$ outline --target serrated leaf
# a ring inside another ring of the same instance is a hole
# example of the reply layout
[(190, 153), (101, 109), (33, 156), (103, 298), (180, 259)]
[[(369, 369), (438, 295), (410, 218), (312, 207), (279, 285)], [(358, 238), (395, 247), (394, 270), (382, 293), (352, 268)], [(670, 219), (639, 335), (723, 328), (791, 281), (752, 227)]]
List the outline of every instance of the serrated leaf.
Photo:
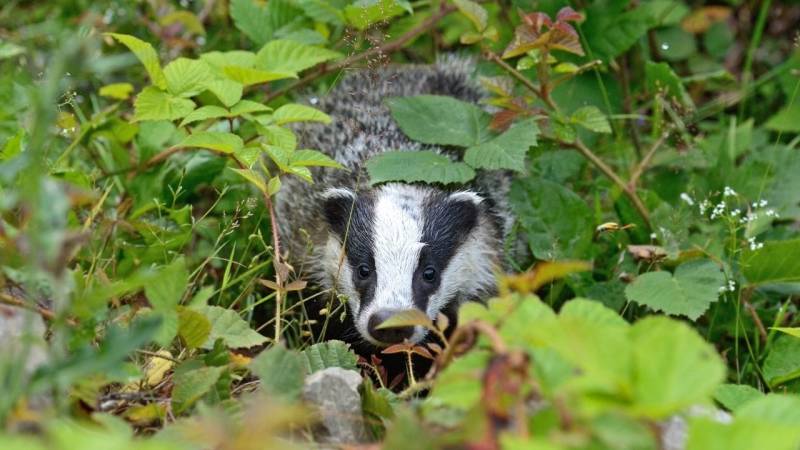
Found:
[(255, 59), (255, 53), (249, 51), (239, 50), (234, 50), (225, 52), (214, 51), (201, 54), (200, 59), (206, 62), (221, 75), (223, 68), (228, 66), (249, 67), (254, 67)]
[(323, 62), (339, 58), (343, 55), (340, 53), (320, 47), (311, 46), (294, 41), (283, 39), (280, 39), (267, 42), (256, 55), (255, 68), (269, 72), (282, 73), (297, 73)]
[(488, 21), (488, 12), (479, 4), (470, 0), (454, 0), (454, 3), (461, 13), (468, 18), (479, 32), (482, 32), (486, 28)]
[(269, 145), (282, 148), (290, 152), (296, 149), (297, 143), (297, 138), (293, 131), (289, 128), (275, 125), (261, 126), (259, 124), (259, 130), (266, 138)]
[(403, 14), (407, 9), (403, 7), (403, 2), (396, 0), (357, 0), (352, 4), (345, 7), (345, 13), (348, 23), (360, 30), (364, 30), (371, 25), (391, 18)]
[(168, 93), (182, 97), (192, 97), (202, 92), (213, 78), (211, 70), (207, 63), (201, 60), (194, 60), (186, 58), (178, 58), (164, 67), (163, 72), (166, 80)]
[(529, 177), (525, 179), (515, 180), (509, 195), (509, 201), (527, 235), (530, 248), (536, 258), (544, 260), (585, 258), (591, 243), (593, 230), (588, 224), (593, 223), (592, 213), (582, 198), (563, 185), (546, 180)]
[(747, 250), (741, 258), (742, 273), (751, 285), (759, 285), (794, 282), (800, 281), (800, 243), (799, 239), (780, 241), (771, 241), (765, 242), (763, 248), (753, 251)]
[(628, 300), (647, 306), (656, 311), (662, 311), (667, 314), (674, 315), (682, 315), (694, 320), (698, 318), (709, 308), (710, 304), (717, 301), (719, 296), (719, 289), (725, 282), (725, 278), (719, 267), (710, 260), (697, 260), (682, 264), (676, 269), (674, 274), (662, 271), (651, 272), (641, 275), (632, 283), (626, 287), (625, 294)]
[(222, 374), (227, 368), (223, 366), (218, 367), (202, 367), (198, 369), (178, 372), (173, 380), (174, 384), (172, 392), (172, 406), (174, 414), (179, 414), (185, 411), (208, 392), (216, 383)]
[(305, 362), (303, 356), (296, 352), (287, 349), (281, 345), (276, 345), (259, 354), (249, 365), (250, 370), (261, 379), (261, 388), (272, 396), (288, 400), (295, 400), (301, 392), (305, 375)]
[(155, 276), (145, 286), (145, 293), (149, 302), (155, 311), (160, 312), (170, 310), (174, 310), (179, 303), (183, 295), (187, 285), (189, 274), (186, 268), (184, 258), (178, 258), (169, 265), (161, 268), (157, 271)]
[(214, 341), (221, 339), (230, 348), (247, 348), (262, 344), (268, 339), (249, 327), (248, 323), (240, 317), (236, 311), (216, 306), (199, 306), (191, 308), (201, 313), (208, 319), (212, 326), (209, 337), (201, 347), (207, 349), (213, 348)]
[(333, 167), (334, 168), (344, 168), (341, 164), (319, 151), (304, 149), (296, 150), (292, 155), (289, 162), (291, 165), (304, 166)]
[(316, 21), (326, 23), (337, 26), (339, 25), (343, 25), (345, 20), (344, 12), (338, 8), (328, 0), (298, 0), (298, 4), (303, 10), (306, 15)]
[(298, 104), (286, 104), (278, 108), (274, 113), (272, 117), (277, 125), (281, 125), (294, 122), (320, 122), (328, 125), (331, 121), (330, 116), (316, 109), (309, 106)]
[(307, 167), (301, 166), (289, 166), (286, 171), (287, 173), (295, 175), (311, 183), (313, 183), (312, 175), (310, 171)]
[(793, 336), (786, 336), (782, 335), (777, 337), (770, 348), (762, 367), (763, 375), (769, 386), (773, 388), (779, 385), (795, 379), (800, 378), (800, 339)]
[(153, 86), (148, 86), (141, 91), (134, 102), (135, 113), (134, 111), (134, 121), (151, 121), (166, 120), (170, 121), (180, 119), (184, 117), (193, 111), (195, 107), (195, 103), (190, 100), (174, 96)]
[(254, 42), (258, 45), (262, 45), (270, 39), (273, 31), (268, 25), (270, 22), (270, 15), (266, 5), (260, 2), (253, 0), (230, 0), (229, 12), (235, 26)]
[(268, 145), (262, 145), (263, 149), (278, 167), (281, 171), (286, 171), (289, 169), (290, 161), (293, 151), (285, 149), (281, 147), (274, 146)]
[(630, 336), (633, 342), (634, 384), (635, 411), (655, 419), (660, 419), (679, 412), (695, 404), (701, 404), (709, 400), (718, 384), (724, 380), (726, 368), (713, 346), (708, 343), (693, 329), (686, 324), (669, 318), (652, 316), (639, 321), (631, 327)]
[(421, 96), (391, 98), (386, 101), (394, 118), (404, 133), (411, 139), (428, 144), (451, 145), (467, 147), (482, 143), (489, 135), (488, 127), (492, 117), (473, 104), (464, 102), (451, 97), (431, 95), (419, 95)]
[(112, 33), (105, 34), (110, 36), (126, 46), (139, 60), (144, 66), (154, 86), (163, 89), (167, 89), (167, 82), (161, 67), (159, 60), (158, 55), (152, 45), (133, 36), (124, 34)]
[(236, 66), (227, 66), (223, 68), (223, 73), (229, 78), (245, 86), (250, 86), (276, 80), (291, 78), (298, 78), (295, 72), (276, 72), (268, 71), (252, 68)]
[(243, 85), (236, 81), (224, 78), (219, 78), (206, 83), (206, 89), (219, 99), (221, 103), (227, 107), (231, 107), (241, 100), (243, 89)]
[(456, 183), (465, 183), (475, 177), (475, 171), (465, 163), (452, 161), (446, 156), (429, 151), (391, 151), (378, 154), (369, 159), (366, 164), (367, 170), (370, 176), (370, 183), (374, 185), (382, 182), (393, 181), (420, 182), (449, 184)]
[(187, 348), (192, 349), (198, 348), (206, 342), (211, 332), (211, 323), (203, 314), (195, 310), (189, 308), (181, 307), (178, 312), (178, 334)]
[(199, 121), (229, 117), (229, 111), (222, 107), (211, 105), (203, 106), (193, 111), (185, 117), (180, 124), (180, 128), (190, 124)]
[(267, 194), (271, 196), (279, 192), (282, 183), (281, 182), (280, 176), (277, 175), (273, 177), (268, 181), (267, 190)]
[(349, 345), (341, 341), (334, 340), (324, 342), (315, 344), (303, 351), (302, 354), (305, 362), (306, 374), (310, 374), (323, 369), (331, 367), (339, 367), (351, 370), (357, 370), (357, 356), (350, 349)]
[(606, 116), (595, 106), (584, 106), (575, 111), (570, 118), (571, 122), (589, 130), (599, 133), (611, 133), (612, 130)]
[(262, 192), (268, 192), (266, 184), (264, 182), (263, 177), (259, 173), (254, 171), (250, 169), (246, 169), (230, 168), (236, 173), (244, 178), (258, 188)]
[(129, 83), (113, 83), (101, 87), (98, 93), (102, 96), (119, 100), (125, 100), (129, 98), (134, 89), (133, 85)]
[(245, 99), (240, 101), (229, 109), (232, 117), (259, 112), (264, 112), (271, 111), (271, 108), (261, 103)]
[(762, 392), (749, 385), (727, 384), (723, 384), (718, 386), (714, 394), (714, 399), (728, 410), (734, 412), (742, 406), (750, 401), (755, 400), (764, 396)]
[(198, 132), (187, 136), (175, 147), (193, 147), (202, 148), (215, 151), (222, 153), (233, 153), (242, 148), (244, 144), (240, 137), (231, 133), (223, 132), (215, 132), (206, 131)]
[(468, 148), (464, 156), (464, 162), (475, 168), (494, 169), (507, 169), (522, 172), (525, 168), (525, 157), (530, 147), (537, 144), (538, 127), (533, 120), (527, 120), (516, 124), (499, 136), (479, 145)]
[(238, 150), (235, 153), (236, 158), (241, 162), (248, 168), (252, 168), (252, 167), (259, 158), (263, 152), (261, 148), (257, 146), (249, 146)]

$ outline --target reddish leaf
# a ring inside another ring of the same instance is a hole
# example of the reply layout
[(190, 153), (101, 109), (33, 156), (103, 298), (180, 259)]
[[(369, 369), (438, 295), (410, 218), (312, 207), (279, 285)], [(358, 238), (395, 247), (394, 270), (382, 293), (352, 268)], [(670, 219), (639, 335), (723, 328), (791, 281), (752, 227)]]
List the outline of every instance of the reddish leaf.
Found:
[(502, 110), (494, 114), (490, 123), (490, 128), (496, 131), (501, 132), (506, 130), (520, 113), (518, 111), (506, 110)]
[(582, 14), (579, 13), (570, 7), (568, 6), (562, 8), (557, 14), (556, 19), (558, 22), (571, 21), (581, 21), (583, 18)]

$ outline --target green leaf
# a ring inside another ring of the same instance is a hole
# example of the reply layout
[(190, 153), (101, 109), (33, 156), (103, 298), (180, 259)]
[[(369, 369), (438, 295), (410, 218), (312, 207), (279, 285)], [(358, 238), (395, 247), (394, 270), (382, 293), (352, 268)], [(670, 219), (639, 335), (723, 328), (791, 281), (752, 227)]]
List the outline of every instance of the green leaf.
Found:
[(307, 16), (318, 22), (327, 23), (336, 26), (343, 25), (345, 20), (344, 13), (328, 0), (298, 0), (297, 2)]
[(227, 107), (230, 107), (240, 101), (243, 93), (243, 86), (241, 83), (225, 78), (220, 78), (206, 83), (206, 89), (219, 99), (221, 103)]
[(150, 282), (145, 285), (145, 293), (149, 302), (155, 311), (159, 312), (169, 310), (174, 310), (179, 303), (186, 289), (189, 275), (183, 258), (177, 258), (170, 265), (160, 268)]
[(207, 84), (212, 81), (213, 77), (211, 70), (207, 63), (201, 60), (194, 60), (186, 58), (178, 58), (167, 65), (163, 71), (167, 85), (167, 89), (171, 94), (182, 97), (191, 97), (197, 95), (206, 89)]
[(795, 102), (786, 106), (773, 115), (766, 123), (765, 127), (774, 131), (795, 133), (800, 132), (800, 101), (795, 101)]
[(406, 10), (401, 2), (397, 0), (357, 0), (352, 5), (348, 5), (345, 9), (345, 15), (349, 23), (360, 30), (364, 30), (371, 25), (391, 18), (402, 14)]
[(183, 341), (187, 348), (192, 349), (198, 348), (206, 342), (210, 334), (212, 326), (209, 320), (201, 313), (190, 308), (180, 307), (178, 313), (178, 334)]
[(694, 320), (698, 318), (709, 308), (710, 304), (717, 301), (719, 296), (719, 288), (725, 284), (725, 278), (719, 267), (713, 262), (709, 260), (697, 260), (682, 264), (676, 269), (674, 274), (662, 271), (651, 272), (641, 275), (632, 283), (626, 287), (625, 294), (628, 299), (641, 305), (645, 305), (656, 311), (662, 311), (671, 315), (682, 315)]
[(446, 156), (429, 151), (390, 151), (375, 155), (367, 161), (366, 165), (370, 178), (370, 184), (376, 184), (391, 181), (420, 182), (449, 184), (456, 183), (465, 183), (475, 177), (475, 171), (465, 163), (452, 161)]
[[(667, 22), (669, 11), (675, 8), (674, 3), (670, 2), (647, 2), (636, 8), (626, 11), (628, 2), (601, 2), (593, 3), (587, 10), (586, 14), (587, 20), (582, 26), (582, 34), (587, 37), (588, 46), (592, 49), (594, 56), (610, 60), (622, 54), (642, 38), (649, 29)], [(647, 3), (658, 3), (660, 7), (651, 6)]]
[(297, 143), (297, 139), (293, 131), (289, 128), (275, 125), (263, 126), (259, 126), (259, 130), (266, 138), (269, 145), (282, 148), (290, 152), (296, 149)]
[(435, 328), (430, 318), (423, 312), (417, 309), (408, 309), (404, 310), (401, 310), (379, 324), (375, 329), (382, 329), (402, 327), (406, 327), (421, 326), (427, 329), (433, 329)]
[(267, 190), (267, 194), (270, 196), (275, 195), (280, 190), (282, 183), (279, 175), (273, 177), (268, 181)]
[(193, 111), (195, 107), (195, 103), (191, 100), (178, 97), (165, 92), (154, 86), (148, 86), (141, 91), (134, 102), (135, 113), (134, 111), (134, 121), (151, 121), (166, 120), (170, 121), (180, 119), (184, 117)]
[(256, 56), (255, 67), (264, 71), (282, 73), (297, 73), (323, 62), (339, 58), (343, 55), (337, 52), (323, 48), (303, 44), (290, 40), (280, 39), (271, 41), (262, 47)]
[(293, 151), (285, 149), (281, 147), (274, 146), (268, 145), (262, 145), (263, 149), (278, 167), (282, 171), (288, 171), (289, 169), (290, 161)]
[(289, 162), (290, 165), (301, 166), (314, 166), (325, 167), (344, 168), (341, 164), (319, 151), (313, 150), (302, 149), (300, 150), (296, 150), (291, 156)]
[(230, 109), (231, 116), (233, 117), (260, 112), (267, 112), (271, 110), (271, 108), (261, 103), (245, 99), (240, 101), (232, 107)]
[(764, 378), (772, 388), (795, 379), (800, 378), (800, 339), (792, 336), (786, 336), (782, 335), (777, 337), (773, 344), (770, 348), (762, 368)]
[(470, 0), (454, 0), (454, 3), (461, 13), (468, 18), (479, 32), (482, 32), (487, 27), (488, 19), (488, 13), (481, 5)]
[(490, 116), (475, 105), (461, 101), (451, 97), (431, 95), (419, 95), (421, 96), (391, 98), (386, 101), (394, 118), (404, 133), (411, 139), (428, 144), (450, 145), (469, 147), (484, 142), (489, 135), (488, 128), (490, 121)]
[(645, 61), (645, 74), (647, 90), (652, 94), (663, 92), (666, 94), (668, 99), (674, 99), (686, 106), (693, 107), (694, 104), (685, 89), (682, 81), (673, 71), (669, 64), (663, 62), (657, 63)]
[(688, 435), (687, 450), (748, 450), (759, 449), (782, 450), (796, 450), (800, 444), (800, 418), (797, 413), (800, 409), (800, 400), (795, 396), (772, 394), (746, 403), (735, 414), (733, 423), (725, 424), (711, 418), (698, 417), (691, 420)]
[(175, 414), (179, 414), (185, 411), (198, 400), (211, 390), (227, 367), (221, 366), (219, 367), (202, 367), (197, 369), (184, 371), (178, 371), (173, 379), (174, 385), (172, 392), (172, 407)]
[(196, 147), (216, 151), (222, 153), (233, 153), (242, 148), (244, 144), (240, 137), (231, 133), (223, 132), (215, 132), (206, 131), (198, 132), (187, 136), (175, 147)]
[(741, 259), (742, 273), (751, 285), (759, 285), (800, 281), (800, 243), (799, 239), (780, 241), (771, 241), (765, 242), (763, 248), (753, 251), (746, 251)]
[(579, 259), (586, 257), (592, 238), (594, 220), (590, 209), (578, 195), (562, 185), (543, 179), (530, 177), (514, 181), (509, 197), (511, 205), (527, 235), (530, 248), (536, 258), (544, 260), (575, 258)]
[(273, 119), (277, 125), (281, 125), (293, 122), (319, 122), (327, 124), (331, 122), (330, 116), (316, 109), (309, 106), (298, 104), (285, 104), (277, 109), (273, 114)]
[(508, 169), (523, 172), (525, 168), (525, 157), (530, 147), (537, 144), (538, 127), (533, 120), (527, 120), (516, 124), (499, 136), (484, 143), (468, 148), (464, 156), (464, 162), (475, 168), (494, 169)]
[(271, 38), (273, 30), (268, 25), (270, 22), (270, 14), (267, 7), (263, 3), (252, 0), (231, 0), (229, 7), (230, 15), (236, 27), (249, 38), (258, 45), (263, 45)]
[(265, 83), (271, 81), (289, 78), (297, 78), (297, 75), (293, 72), (278, 72), (266, 71), (252, 68), (235, 66), (226, 66), (223, 70), (225, 76), (245, 86), (248, 86)]
[(159, 61), (158, 55), (152, 45), (133, 36), (124, 34), (110, 33), (105, 34), (110, 36), (126, 46), (140, 61), (144, 66), (154, 86), (163, 89), (167, 89), (167, 82)]
[(215, 339), (222, 339), (229, 348), (247, 348), (262, 344), (268, 339), (249, 327), (248, 323), (239, 316), (236, 311), (216, 306), (200, 306), (191, 308), (201, 313), (208, 319), (212, 327), (209, 337), (201, 348), (212, 349)]
[(129, 98), (134, 89), (133, 85), (129, 83), (113, 83), (101, 87), (98, 93), (102, 96), (119, 100), (125, 100)]
[(750, 401), (758, 399), (764, 396), (763, 393), (749, 385), (729, 384), (721, 384), (716, 390), (714, 396), (715, 400), (728, 410), (734, 412), (742, 406)]
[(570, 121), (591, 131), (599, 133), (611, 133), (612, 130), (606, 117), (596, 106), (584, 106), (575, 111), (570, 117)]
[(315, 344), (305, 350), (301, 353), (304, 358), (306, 374), (310, 374), (323, 369), (331, 367), (339, 367), (351, 370), (358, 370), (357, 365), (357, 356), (350, 350), (349, 345), (341, 341), (334, 340), (324, 342)]
[(262, 192), (267, 192), (267, 187), (263, 179), (262, 175), (255, 171), (249, 169), (229, 168), (232, 170), (255, 186)]
[(248, 168), (252, 168), (256, 161), (258, 161), (263, 152), (260, 146), (250, 146), (237, 150), (235, 153), (236, 158), (241, 162)]
[(211, 105), (203, 106), (193, 111), (184, 118), (180, 124), (180, 127), (184, 127), (189, 124), (199, 121), (213, 119), (224, 118), (229, 115), (229, 111), (222, 107)]
[(686, 324), (666, 317), (651, 316), (634, 323), (630, 333), (633, 344), (635, 410), (651, 418), (660, 419), (679, 412), (695, 404), (707, 403), (718, 384), (724, 380), (726, 370), (725, 365), (713, 346), (708, 343), (692, 328)]
[(257, 356), (249, 365), (251, 371), (261, 379), (261, 388), (271, 395), (287, 400), (293, 400), (299, 397), (303, 385), (304, 377), (306, 372), (305, 368), (306, 362), (301, 354), (287, 349), (281, 345), (275, 345)]
[(778, 331), (795, 337), (800, 338), (800, 327), (772, 327), (770, 328)]

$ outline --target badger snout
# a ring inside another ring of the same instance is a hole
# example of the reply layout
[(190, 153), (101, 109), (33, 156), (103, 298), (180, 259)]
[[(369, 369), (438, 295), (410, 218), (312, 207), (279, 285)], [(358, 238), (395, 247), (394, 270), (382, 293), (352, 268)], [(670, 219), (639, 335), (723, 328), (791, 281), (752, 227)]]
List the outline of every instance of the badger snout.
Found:
[(400, 310), (388, 309), (380, 309), (371, 314), (367, 323), (367, 330), (370, 336), (375, 340), (385, 344), (395, 344), (411, 338), (415, 330), (413, 326), (395, 327), (378, 329), (378, 326), (394, 315), (400, 312)]

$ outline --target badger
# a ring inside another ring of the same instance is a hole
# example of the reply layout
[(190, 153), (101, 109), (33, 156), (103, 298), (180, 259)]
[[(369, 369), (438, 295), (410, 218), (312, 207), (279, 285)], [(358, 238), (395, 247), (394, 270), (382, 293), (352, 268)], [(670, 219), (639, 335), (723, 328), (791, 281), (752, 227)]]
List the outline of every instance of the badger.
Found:
[(506, 200), (511, 175), (501, 171), (480, 173), (468, 186), (453, 187), (394, 182), (372, 186), (364, 163), (376, 154), (392, 150), (411, 151), (427, 149), (457, 159), (454, 149), (426, 145), (409, 139), (396, 124), (385, 102), (387, 98), (427, 94), (449, 96), (475, 104), (485, 95), (473, 75), (475, 64), (470, 58), (447, 56), (430, 65), (401, 65), (355, 71), (347, 75), (323, 98), (311, 98), (310, 103), (331, 116), (331, 124), (307, 123), (295, 128), (300, 148), (316, 148), (342, 164), (347, 169), (319, 168), (312, 171), (313, 184), (293, 177), (286, 179), (275, 200), (279, 232), (293, 267), (303, 267), (309, 278), (320, 287), (340, 293), (347, 299), (348, 321), (341, 339), (379, 348), (404, 341), (419, 343), (426, 339), (428, 331), (420, 326), (381, 329), (377, 326), (399, 311), (417, 309), (434, 321), (443, 312), (453, 323), (458, 306), (467, 301), (484, 300), (496, 291), (496, 274), (504, 267), (503, 243), (514, 221)]

